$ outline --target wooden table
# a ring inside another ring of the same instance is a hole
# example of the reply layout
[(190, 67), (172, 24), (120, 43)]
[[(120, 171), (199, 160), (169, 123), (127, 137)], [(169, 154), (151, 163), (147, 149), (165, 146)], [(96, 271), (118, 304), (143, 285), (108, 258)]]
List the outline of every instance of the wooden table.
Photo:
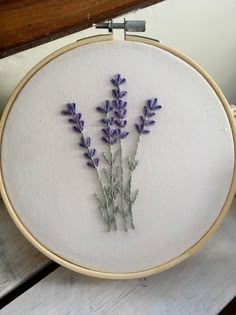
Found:
[(41, 1), (35, 0), (0, 0), (0, 58), (46, 42), (90, 27), (95, 23), (101, 22), (105, 20), (110, 19), (130, 11), (142, 8), (162, 1), (164, 0), (79, 0), (45, 0)]
[(114, 281), (95, 279), (80, 275), (60, 267), (43, 256), (28, 243), (18, 231), (1, 202), (0, 206), (0, 306), (3, 307), (0, 314), (7, 315), (29, 315), (54, 314), (58, 315), (71, 314), (85, 314), (144, 315), (197, 315), (236, 314), (236, 304), (233, 300), (236, 290), (236, 199), (228, 215), (219, 229), (203, 249), (189, 259), (177, 266), (160, 274), (146, 279), (123, 281)]

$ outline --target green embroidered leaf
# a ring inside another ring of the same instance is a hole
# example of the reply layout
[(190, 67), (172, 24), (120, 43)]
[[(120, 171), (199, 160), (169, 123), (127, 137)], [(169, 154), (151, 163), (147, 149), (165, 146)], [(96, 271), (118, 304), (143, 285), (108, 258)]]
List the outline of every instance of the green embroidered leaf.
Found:
[(108, 169), (103, 169), (104, 172), (109, 182), (111, 181), (111, 175), (110, 177)]
[(110, 164), (111, 166), (112, 162), (111, 164), (111, 159), (109, 159), (107, 155), (104, 153), (103, 154), (103, 155), (108, 164)]
[(114, 154), (113, 159), (112, 163), (113, 161), (113, 165), (115, 163), (117, 158), (120, 153), (120, 150), (117, 150)]
[(109, 186), (104, 186), (104, 190), (106, 197), (110, 203), (111, 197), (111, 190)]
[(111, 224), (115, 223), (116, 225), (116, 219), (114, 215), (114, 213), (110, 215), (110, 222)]
[(121, 186), (119, 181), (117, 181), (115, 188), (117, 192), (117, 193), (121, 191)]
[(108, 219), (107, 218), (104, 211), (103, 207), (99, 206), (99, 209), (103, 218), (105, 222), (108, 226), (109, 227)]
[(119, 211), (120, 213), (120, 209), (119, 206), (116, 206), (115, 209), (115, 213), (116, 215)]
[(126, 190), (124, 194), (124, 196), (127, 202), (128, 200), (129, 202), (129, 190)]
[(137, 190), (134, 192), (133, 193), (131, 200), (131, 201), (132, 206), (136, 200), (138, 196), (139, 190)]
[(138, 160), (131, 160), (130, 156), (128, 159), (128, 166), (130, 171), (133, 172), (137, 166), (139, 162)]
[(132, 161), (131, 163), (131, 159), (132, 158), (128, 157), (128, 166), (130, 171), (131, 171)]
[(117, 178), (118, 178), (119, 172), (120, 167), (118, 165), (115, 170), (115, 172), (114, 177)]
[(106, 207), (104, 202), (96, 193), (96, 197), (99, 202), (101, 206), (101, 207), (105, 208)]
[(139, 162), (138, 160), (134, 160), (133, 162), (132, 169), (133, 167), (132, 171), (134, 171), (136, 168)]

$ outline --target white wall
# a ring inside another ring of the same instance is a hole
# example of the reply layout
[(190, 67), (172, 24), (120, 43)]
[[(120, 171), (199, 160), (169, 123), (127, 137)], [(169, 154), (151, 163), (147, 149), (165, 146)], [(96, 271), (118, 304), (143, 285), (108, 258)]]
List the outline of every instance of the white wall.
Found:
[[(156, 38), (169, 45), (178, 49), (190, 57), (202, 66), (215, 80), (224, 92), (230, 103), (236, 103), (236, 4), (236, 0), (167, 0), (161, 3), (125, 16), (128, 19), (145, 19), (147, 22), (147, 29), (145, 36)], [(98, 34), (98, 31), (94, 29), (89, 29), (50, 43), (29, 50), (7, 58), (0, 60), (0, 109), (3, 109), (10, 94), (22, 77), (39, 61), (53, 51), (82, 37)]]

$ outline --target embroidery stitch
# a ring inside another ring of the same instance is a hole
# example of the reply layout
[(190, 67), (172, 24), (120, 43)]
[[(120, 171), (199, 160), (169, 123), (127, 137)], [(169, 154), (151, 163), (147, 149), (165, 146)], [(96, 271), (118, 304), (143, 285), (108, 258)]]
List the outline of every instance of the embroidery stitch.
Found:
[[(149, 128), (155, 124), (154, 116), (158, 110), (162, 108), (157, 98), (147, 100), (146, 104), (143, 108), (143, 113), (139, 118), (139, 122), (134, 125), (138, 136), (133, 156), (129, 156), (127, 160), (123, 157), (123, 140), (129, 135), (129, 131), (125, 130), (127, 123), (126, 117), (127, 113), (127, 101), (124, 99), (127, 95), (127, 91), (121, 90), (120, 86), (127, 81), (119, 73), (110, 80), (115, 89), (112, 89), (113, 100), (106, 100), (103, 106), (99, 106), (95, 109), (105, 116), (100, 121), (103, 127), (102, 130), (102, 141), (108, 145), (109, 149), (108, 153), (103, 152), (103, 156), (107, 167), (100, 170), (100, 161), (96, 149), (91, 147), (91, 138), (85, 134), (85, 123), (82, 117), (82, 113), (76, 111), (76, 103), (68, 103), (66, 109), (61, 112), (62, 114), (70, 117), (68, 120), (72, 125), (73, 130), (81, 136), (79, 145), (87, 151), (83, 154), (87, 161), (87, 165), (91, 168), (95, 169), (101, 187), (102, 197), (96, 194), (99, 205), (99, 210), (106, 225), (109, 232), (112, 228), (117, 231), (117, 216), (120, 215), (123, 220), (125, 231), (128, 231), (129, 225), (133, 229), (135, 228), (133, 220), (133, 206), (139, 194), (139, 189), (132, 191), (133, 181), (133, 173), (138, 165), (137, 155), (142, 135), (146, 135), (150, 133)], [(128, 174), (124, 173), (124, 163), (128, 162)], [(127, 184), (125, 187), (125, 175), (127, 179)]]

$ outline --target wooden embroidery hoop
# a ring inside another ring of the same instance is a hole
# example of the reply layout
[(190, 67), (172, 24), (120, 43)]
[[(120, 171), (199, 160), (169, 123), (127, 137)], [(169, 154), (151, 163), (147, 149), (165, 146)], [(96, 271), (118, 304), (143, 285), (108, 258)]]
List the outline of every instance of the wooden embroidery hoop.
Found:
[[(234, 163), (234, 171), (230, 189), (224, 205), (218, 217), (202, 238), (186, 251), (177, 257), (165, 263), (154, 268), (137, 272), (125, 273), (120, 273), (102, 272), (93, 270), (80, 266), (68, 261), (52, 252), (39, 242), (27, 229), (20, 220), (12, 206), (10, 198), (6, 190), (3, 177), (2, 166), (0, 168), (0, 187), (3, 200), (9, 213), (16, 225), (25, 237), (40, 251), (54, 261), (67, 268), (85, 275), (101, 278), (112, 279), (129, 279), (146, 277), (158, 273), (174, 266), (186, 259), (198, 250), (216, 230), (223, 220), (230, 206), (234, 196), (236, 188), (236, 173), (235, 160)], [(126, 41), (131, 41), (138, 42), (160, 48), (183, 60), (197, 71), (210, 85), (220, 100), (229, 121), (232, 133), (234, 145), (234, 157), (236, 150), (236, 131), (234, 119), (229, 105), (221, 91), (211, 77), (199, 66), (190, 59), (186, 57), (174, 49), (162, 44), (155, 40), (138, 36), (126, 36)], [(68, 51), (81, 46), (97, 42), (114, 40), (112, 35), (99, 35), (92, 37), (83, 39), (75, 43), (66, 46), (58, 50), (47, 57), (39, 63), (23, 78), (14, 91), (9, 100), (2, 116), (0, 130), (0, 144), (2, 148), (2, 141), (5, 125), (10, 111), (17, 96), (25, 85), (36, 72), (49, 62), (60, 55)]]

